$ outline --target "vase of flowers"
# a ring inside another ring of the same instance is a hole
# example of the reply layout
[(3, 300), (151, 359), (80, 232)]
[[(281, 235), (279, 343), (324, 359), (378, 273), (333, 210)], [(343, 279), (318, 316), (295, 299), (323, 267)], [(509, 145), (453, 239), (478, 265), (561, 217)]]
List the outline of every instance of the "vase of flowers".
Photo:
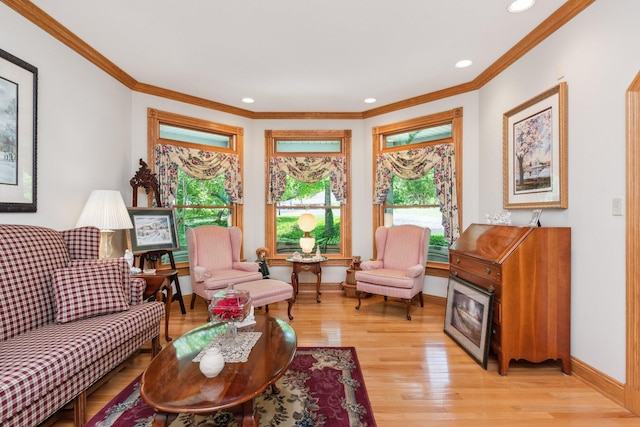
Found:
[(209, 309), (212, 321), (217, 321), (227, 323), (227, 337), (234, 340), (237, 334), (237, 327), (236, 322), (241, 322), (246, 318), (250, 311), (251, 307), (251, 297), (248, 291), (240, 290), (236, 290), (233, 284), (229, 284), (227, 289), (218, 292), (212, 297)]

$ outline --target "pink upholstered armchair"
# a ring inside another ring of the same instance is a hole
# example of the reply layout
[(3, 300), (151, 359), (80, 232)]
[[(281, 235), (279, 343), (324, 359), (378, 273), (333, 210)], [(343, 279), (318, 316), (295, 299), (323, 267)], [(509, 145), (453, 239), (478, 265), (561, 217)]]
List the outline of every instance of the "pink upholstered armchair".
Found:
[(393, 227), (380, 227), (376, 230), (375, 237), (377, 256), (376, 261), (368, 261), (361, 264), (362, 270), (355, 273), (358, 302), (356, 309), (360, 309), (362, 293), (367, 293), (383, 295), (385, 300), (389, 297), (396, 297), (406, 301), (406, 319), (411, 320), (410, 310), (413, 298), (418, 294), (421, 308), (424, 306), (422, 290), (424, 282), (425, 269), (430, 233), (430, 229), (411, 225), (401, 225)]
[(231, 283), (235, 284), (263, 279), (257, 263), (240, 261), (240, 252), (242, 241), (242, 231), (237, 227), (228, 228), (209, 225), (186, 229), (192, 288), (193, 292), (190, 306), (193, 310), (196, 297), (198, 295), (205, 299), (208, 303), (216, 292), (227, 287)]

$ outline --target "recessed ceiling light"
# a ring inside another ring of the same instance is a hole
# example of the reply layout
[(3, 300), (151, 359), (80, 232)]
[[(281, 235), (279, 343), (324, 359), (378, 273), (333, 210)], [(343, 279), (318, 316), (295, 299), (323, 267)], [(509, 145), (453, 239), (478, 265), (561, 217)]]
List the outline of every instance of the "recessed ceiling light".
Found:
[(523, 12), (533, 7), (535, 3), (535, 0), (514, 0), (507, 8), (509, 12), (514, 13), (518, 13)]
[(242, 102), (247, 103), (253, 103), (256, 101), (252, 98), (246, 97), (242, 99)]
[(459, 61), (455, 64), (455, 68), (466, 68), (472, 65), (474, 63), (470, 60), (466, 59), (465, 60), (461, 60)]
[(364, 102), (369, 104), (374, 103), (377, 101), (376, 98), (367, 98), (363, 100), (365, 101)]

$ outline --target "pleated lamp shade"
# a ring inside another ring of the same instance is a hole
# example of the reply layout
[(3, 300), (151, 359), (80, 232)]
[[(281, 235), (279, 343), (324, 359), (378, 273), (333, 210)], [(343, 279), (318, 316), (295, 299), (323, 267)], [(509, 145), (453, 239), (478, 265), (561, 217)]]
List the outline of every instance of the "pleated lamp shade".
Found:
[(87, 201), (76, 224), (76, 227), (91, 226), (95, 226), (101, 230), (100, 254), (100, 258), (110, 258), (113, 252), (112, 243), (113, 230), (128, 229), (134, 228), (122, 197), (119, 191), (111, 190), (94, 190)]

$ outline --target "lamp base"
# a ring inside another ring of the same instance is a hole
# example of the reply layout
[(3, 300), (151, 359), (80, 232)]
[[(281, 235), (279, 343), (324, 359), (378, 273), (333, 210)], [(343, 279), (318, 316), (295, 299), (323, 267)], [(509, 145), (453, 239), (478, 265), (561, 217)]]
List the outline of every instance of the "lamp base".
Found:
[(101, 230), (100, 247), (99, 255), (100, 259), (107, 259), (112, 257), (113, 251), (112, 243), (112, 239), (114, 232), (113, 230)]

